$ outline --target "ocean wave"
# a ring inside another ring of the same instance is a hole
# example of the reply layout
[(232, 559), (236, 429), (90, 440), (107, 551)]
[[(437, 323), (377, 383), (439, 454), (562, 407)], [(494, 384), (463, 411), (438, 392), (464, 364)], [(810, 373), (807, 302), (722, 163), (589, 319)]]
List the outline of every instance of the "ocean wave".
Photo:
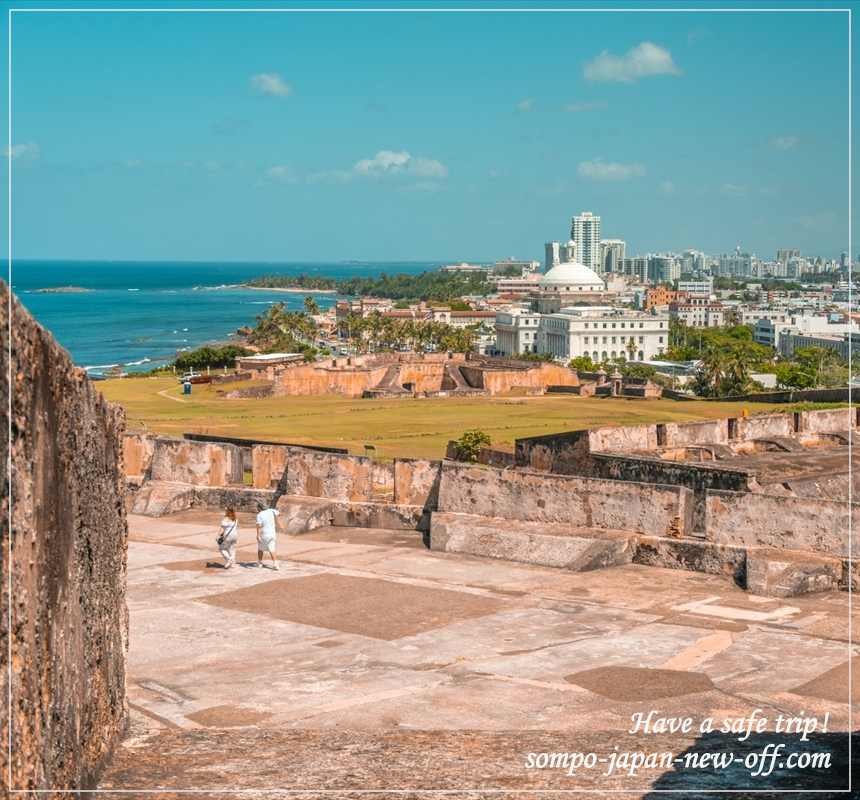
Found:
[(134, 292), (141, 291), (137, 288), (128, 288), (127, 291), (132, 292)]
[(94, 365), (88, 366), (84, 366), (83, 369), (87, 371), (94, 370), (111, 369), (122, 365), (118, 364)]
[(122, 366), (136, 366), (149, 363), (153, 360), (147, 357), (144, 357), (143, 359), (136, 361), (127, 362)]

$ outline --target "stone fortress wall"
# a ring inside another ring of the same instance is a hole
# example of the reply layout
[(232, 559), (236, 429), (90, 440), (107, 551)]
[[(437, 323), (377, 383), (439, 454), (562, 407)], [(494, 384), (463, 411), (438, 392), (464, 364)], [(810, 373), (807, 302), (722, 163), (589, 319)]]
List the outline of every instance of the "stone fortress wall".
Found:
[[(231, 499), (251, 511), (262, 497), (278, 503), (293, 534), (330, 524), (420, 530), (432, 548), (578, 568), (619, 563), (618, 559), (730, 575), (741, 584), (766, 593), (787, 593), (847, 585), (846, 563), (857, 554), (848, 550), (848, 517), (860, 522), (858, 508), (830, 495), (832, 488), (847, 487), (847, 434), (858, 425), (854, 409), (828, 409), (690, 423), (604, 428), (518, 440), (512, 466), (465, 465), (456, 462), (401, 459), (386, 463), (348, 454), (315, 452), (298, 446), (254, 445), (251, 485), (226, 484)], [(175, 474), (151, 480), (134, 495), (132, 508), (138, 513), (157, 514), (225, 500), (225, 484), (207, 485), (207, 471), (199, 468), (191, 477), (199, 482), (189, 487), (187, 464), (214, 457), (211, 443), (207, 450), (179, 457)], [(139, 441), (129, 434), (125, 442), (136, 464), (150, 452), (155, 465), (161, 447), (175, 454), (204, 445), (183, 440)], [(795, 554), (790, 563), (778, 560), (785, 553)], [(230, 462), (226, 454), (214, 460), (218, 465)]]
[[(411, 353), (386, 353), (335, 358), (308, 364), (303, 363), (253, 366), (251, 362), (243, 361), (242, 368), (250, 379), (271, 382), (270, 393), (276, 396), (310, 396), (334, 394), (350, 397), (378, 397), (452, 395), (496, 395), (517, 391), (541, 395), (551, 386), (578, 387), (580, 383), (576, 372), (558, 364), (482, 357), (475, 354), (449, 353)], [(229, 398), (259, 394), (260, 387), (225, 393)]]
[[(0, 694), (11, 697), (10, 718), (2, 714), (0, 772), (13, 790), (74, 790), (94, 787), (100, 769), (126, 726), (125, 672), (128, 630), (126, 595), (127, 528), (124, 501), (126, 483), (122, 467), (124, 416), (119, 408), (108, 404), (48, 333), (12, 298), (10, 320), (7, 316), (8, 288), (0, 281), (0, 305), (3, 330), (11, 330), (12, 420), (11, 459), (11, 531), (3, 526), (2, 552), (10, 554), (11, 597), (3, 581), (3, 607), (11, 611), (11, 630), (5, 612), (0, 623)], [(7, 376), (8, 356), (5, 346), (0, 349), (0, 374)], [(8, 519), (10, 497), (4, 496), (3, 519)], [(11, 685), (7, 685), (10, 666), (5, 661), (11, 649)], [(11, 761), (7, 762), (6, 742), (11, 742)]]

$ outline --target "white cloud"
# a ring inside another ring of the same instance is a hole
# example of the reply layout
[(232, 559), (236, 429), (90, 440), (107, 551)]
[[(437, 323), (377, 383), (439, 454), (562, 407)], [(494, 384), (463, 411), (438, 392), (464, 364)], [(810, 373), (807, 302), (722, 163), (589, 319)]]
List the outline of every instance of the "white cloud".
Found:
[(40, 149), (39, 145), (33, 142), (19, 144), (13, 145), (4, 149), (4, 156), (8, 158), (26, 160), (36, 160), (40, 155)]
[(721, 187), (721, 192), (727, 195), (737, 197), (747, 195), (748, 189), (745, 185), (740, 185), (732, 183), (724, 183)]
[(675, 193), (675, 186), (673, 182), (668, 180), (666, 180), (660, 183), (660, 190), (663, 194), (670, 195)]
[(799, 137), (790, 135), (788, 136), (783, 136), (773, 137), (770, 141), (770, 145), (772, 148), (784, 151), (791, 150), (795, 148), (799, 145), (800, 141)]
[(290, 84), (286, 83), (280, 75), (276, 73), (260, 73), (252, 76), (250, 80), (252, 88), (259, 93), (282, 97), (289, 96), (292, 92), (292, 88)]
[(375, 156), (359, 160), (353, 167), (352, 171), (356, 176), (377, 177), (388, 175), (407, 174), (424, 178), (445, 178), (448, 173), (447, 167), (438, 160), (413, 156), (407, 151), (382, 150), (377, 152)]
[(528, 112), (534, 109), (534, 104), (535, 102), (533, 98), (525, 98), (516, 104), (516, 109), (521, 112)]
[(570, 113), (580, 113), (593, 111), (607, 108), (608, 104), (604, 101), (596, 101), (594, 102), (583, 102), (566, 104), (563, 108), (563, 111)]
[(275, 165), (266, 169), (265, 174), (267, 177), (273, 180), (284, 183), (296, 183), (296, 177), (293, 170), (289, 166), (283, 165)]
[(614, 55), (605, 50), (596, 58), (585, 65), (584, 74), (586, 80), (600, 82), (624, 82), (631, 83), (643, 78), (660, 75), (680, 75), (681, 71), (674, 62), (671, 54), (668, 50), (650, 42), (642, 42), (621, 56)]
[(628, 164), (613, 162), (607, 162), (600, 158), (592, 160), (580, 162), (578, 166), (578, 175), (596, 180), (613, 181), (625, 180), (645, 175), (646, 171), (644, 165), (636, 163)]

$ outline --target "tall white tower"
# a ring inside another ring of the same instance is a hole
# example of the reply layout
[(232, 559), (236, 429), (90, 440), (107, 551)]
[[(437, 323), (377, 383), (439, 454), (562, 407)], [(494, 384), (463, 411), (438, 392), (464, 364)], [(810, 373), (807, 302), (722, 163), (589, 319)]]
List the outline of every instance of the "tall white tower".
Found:
[(600, 231), (601, 217), (593, 215), (590, 211), (586, 211), (572, 218), (571, 229), (571, 237), (577, 244), (577, 255), (580, 262), (599, 274), (603, 274), (603, 267), (600, 257)]

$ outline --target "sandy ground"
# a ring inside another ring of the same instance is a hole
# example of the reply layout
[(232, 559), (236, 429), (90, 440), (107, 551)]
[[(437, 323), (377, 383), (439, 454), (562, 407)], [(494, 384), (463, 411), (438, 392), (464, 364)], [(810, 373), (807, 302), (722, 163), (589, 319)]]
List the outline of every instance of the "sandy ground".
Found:
[[(268, 796), (360, 796), (356, 790), (407, 789), (387, 797), (434, 796), (416, 790), (443, 789), (459, 797), (532, 797), (535, 790), (630, 790), (629, 797), (643, 797), (665, 787), (695, 798), (702, 789), (773, 789), (837, 787), (845, 770), (848, 717), (848, 597), (844, 592), (784, 600), (753, 597), (717, 577), (635, 566), (577, 573), (425, 551), (417, 533), (334, 528), (280, 540), (281, 571), (256, 567), (251, 520), (241, 519), (239, 566), (224, 571), (213, 545), (218, 514), (186, 513), (163, 519), (130, 518), (129, 576), (130, 640), (128, 689), (132, 718), (130, 735), (119, 748), (100, 785), (105, 789), (164, 789), (204, 789), (213, 798), (225, 789), (282, 789)], [(831, 753), (830, 769), (782, 770), (755, 779), (740, 763), (723, 770), (686, 768), (684, 763), (605, 775), (612, 753), (730, 751), (746, 756), (776, 742), (786, 753), (804, 749)], [(724, 720), (749, 716), (755, 708), (772, 721), (779, 715), (827, 718), (829, 727), (806, 742), (769, 730), (740, 743), (735, 735), (697, 732), (630, 733), (632, 715), (656, 710), (663, 717)], [(528, 753), (590, 751), (606, 761), (568, 776), (567, 769), (527, 769)]]

